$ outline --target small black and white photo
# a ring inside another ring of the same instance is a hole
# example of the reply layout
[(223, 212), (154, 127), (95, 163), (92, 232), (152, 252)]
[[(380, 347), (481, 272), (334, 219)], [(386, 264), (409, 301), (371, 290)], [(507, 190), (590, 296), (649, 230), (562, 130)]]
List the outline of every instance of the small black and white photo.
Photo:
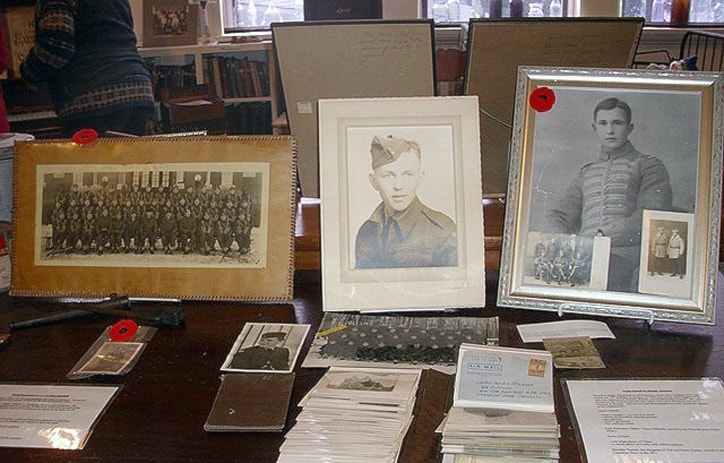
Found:
[(607, 291), (637, 292), (642, 235), (642, 213), (644, 209), (694, 213), (695, 209), (699, 145), (701, 98), (698, 92), (665, 92), (649, 89), (580, 88), (552, 86), (556, 102), (551, 111), (536, 114), (530, 218), (531, 230), (545, 232), (609, 237), (611, 242)]
[(104, 342), (88, 361), (78, 369), (78, 374), (109, 375), (115, 375), (121, 373), (130, 363), (134, 361), (144, 347), (144, 343), (134, 342)]
[(246, 323), (221, 367), (221, 371), (256, 371), (284, 373), (292, 371), (310, 326), (305, 324), (251, 323)]
[(525, 273), (523, 280), (526, 284), (541, 285), (556, 287), (584, 289), (605, 290), (608, 274), (608, 256), (610, 245), (610, 238), (601, 236), (591, 236), (544, 233), (531, 231), (528, 236), (528, 246), (526, 246)]
[(200, 14), (200, 8), (187, 0), (144, 0), (142, 13), (143, 23), (143, 46), (148, 47), (186, 45), (195, 44), (197, 39)]
[(644, 211), (644, 222), (639, 284), (639, 292), (658, 294), (674, 297), (687, 298), (691, 297), (691, 263), (689, 257), (690, 251), (693, 247), (693, 238), (692, 234), (694, 219), (693, 214), (679, 213), (668, 213), (661, 211)]
[(38, 265), (99, 265), (115, 267), (142, 266), (203, 267), (227, 266), (258, 268), (265, 265), (267, 248), (265, 187), (268, 183), (268, 169), (256, 165), (239, 163), (233, 166), (223, 165), (197, 165), (171, 164), (139, 167), (135, 169), (124, 166), (46, 167), (42, 173), (41, 209), (38, 243)]
[(196, 23), (189, 23), (191, 5), (187, 3), (178, 3), (180, 4), (167, 6), (152, 6), (151, 11), (153, 18), (153, 35), (158, 36), (164, 36), (185, 35), (189, 33), (190, 28), (196, 27)]

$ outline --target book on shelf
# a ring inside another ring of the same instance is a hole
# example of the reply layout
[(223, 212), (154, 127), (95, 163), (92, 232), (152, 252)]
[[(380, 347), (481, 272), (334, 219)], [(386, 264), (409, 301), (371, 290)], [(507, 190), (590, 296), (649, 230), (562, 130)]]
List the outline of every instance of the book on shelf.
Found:
[(162, 90), (166, 88), (191, 87), (196, 85), (196, 77), (193, 63), (185, 65), (165, 65), (155, 64), (151, 58), (145, 61), (147, 68), (151, 74), (154, 90), (154, 94), (157, 100), (161, 99)]
[(212, 55), (203, 57), (203, 67), (206, 78), (218, 97), (224, 99), (265, 97), (270, 95), (269, 85), (268, 66), (265, 61), (252, 60), (247, 57), (240, 58)]
[(263, 102), (237, 103), (226, 105), (226, 133), (230, 135), (272, 134), (272, 123), (271, 106), (270, 102), (261, 101)]

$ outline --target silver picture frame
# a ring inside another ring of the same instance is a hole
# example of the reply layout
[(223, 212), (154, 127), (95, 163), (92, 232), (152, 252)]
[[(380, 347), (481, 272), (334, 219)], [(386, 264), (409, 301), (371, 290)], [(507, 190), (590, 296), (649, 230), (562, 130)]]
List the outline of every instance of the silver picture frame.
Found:
[(518, 71), (513, 133), (511, 142), (508, 189), (497, 303), (505, 307), (644, 319), (651, 323), (655, 321), (714, 324), (722, 188), (723, 116), (723, 76), (715, 73), (536, 67), (520, 67)]

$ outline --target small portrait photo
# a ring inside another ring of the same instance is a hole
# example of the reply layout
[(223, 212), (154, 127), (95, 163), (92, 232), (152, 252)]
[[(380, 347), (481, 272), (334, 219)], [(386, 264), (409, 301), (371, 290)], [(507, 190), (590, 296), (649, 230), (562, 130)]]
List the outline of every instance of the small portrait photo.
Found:
[(529, 232), (526, 248), (524, 283), (528, 284), (570, 288), (605, 290), (608, 271), (608, 254), (610, 246), (610, 238), (602, 236), (585, 236), (573, 234), (557, 234), (538, 232)]
[(675, 297), (687, 298), (691, 297), (691, 263), (688, 257), (693, 244), (693, 214), (679, 213), (666, 213), (662, 211), (644, 211), (644, 226), (642, 251), (639, 276), (639, 292), (658, 294)]
[(311, 325), (284, 324), (246, 323), (221, 367), (221, 371), (258, 371), (283, 373), (292, 371), (310, 326)]

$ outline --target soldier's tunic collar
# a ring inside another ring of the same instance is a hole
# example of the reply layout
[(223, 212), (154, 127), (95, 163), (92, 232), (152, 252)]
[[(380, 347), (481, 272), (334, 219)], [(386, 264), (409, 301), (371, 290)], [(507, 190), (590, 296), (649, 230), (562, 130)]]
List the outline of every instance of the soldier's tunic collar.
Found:
[(599, 157), (599, 161), (606, 161), (618, 159), (625, 156), (638, 154), (638, 152), (633, 146), (629, 140), (625, 144), (617, 148), (609, 149), (601, 146)]
[(417, 196), (415, 198), (408, 207), (408, 208), (401, 212), (388, 210), (389, 208), (383, 203), (380, 209), (378, 217), (375, 217), (375, 220), (379, 219), (379, 223), (384, 224), (388, 217), (392, 218), (396, 221), (397, 225), (403, 236), (407, 236), (415, 223), (419, 214), (423, 212), (423, 205)]

